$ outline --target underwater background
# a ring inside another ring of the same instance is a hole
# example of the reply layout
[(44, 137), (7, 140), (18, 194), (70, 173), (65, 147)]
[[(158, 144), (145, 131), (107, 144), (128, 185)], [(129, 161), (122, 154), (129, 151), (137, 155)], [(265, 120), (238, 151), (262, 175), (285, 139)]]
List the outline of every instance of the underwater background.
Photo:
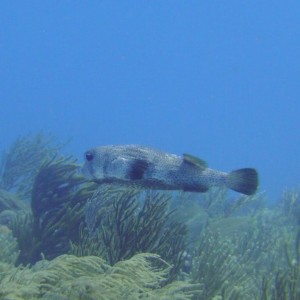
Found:
[[(0, 167), (0, 299), (189, 299), (212, 300), (257, 299), (261, 300), (300, 299), (300, 175), (299, 171), (300, 133), (300, 73), (300, 3), (296, 1), (31, 1), (1, 1), (0, 6)], [(84, 152), (93, 146), (134, 143), (150, 146), (175, 154), (189, 153), (207, 161), (210, 168), (226, 171), (253, 166), (259, 171), (260, 183), (258, 192), (252, 196), (245, 196), (222, 189), (213, 189), (206, 193), (167, 192), (100, 185), (85, 181), (81, 173)]]

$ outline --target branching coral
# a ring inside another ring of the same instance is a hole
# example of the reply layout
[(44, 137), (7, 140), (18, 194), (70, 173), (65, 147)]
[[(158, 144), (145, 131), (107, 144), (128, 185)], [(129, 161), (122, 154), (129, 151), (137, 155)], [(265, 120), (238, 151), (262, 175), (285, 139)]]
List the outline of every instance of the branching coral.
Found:
[(63, 145), (53, 143), (55, 140), (53, 137), (45, 135), (41, 133), (31, 136), (21, 137), (17, 139), (8, 152), (4, 154), (1, 161), (0, 176), (0, 188), (1, 188), (7, 191), (13, 191), (20, 195), (22, 199), (29, 199), (34, 178), (43, 162), (46, 160), (52, 159), (56, 156)]
[(13, 235), (16, 239), (18, 243), (18, 247), (20, 252), (18, 258), (16, 262), (17, 265), (31, 262), (32, 252), (34, 248), (36, 240), (33, 234), (33, 217), (31, 211), (25, 212), (20, 212), (14, 215), (10, 224), (10, 227), (12, 231)]
[(19, 197), (14, 194), (1, 189), (0, 190), (0, 212), (4, 211), (5, 210), (13, 210), (15, 211), (20, 210), (24, 210), (28, 209), (28, 205), (25, 204)]
[(78, 255), (95, 254), (104, 257), (111, 265), (118, 261), (132, 257), (134, 254), (144, 252), (158, 253), (166, 260), (173, 265), (172, 274), (178, 274), (183, 262), (183, 254), (186, 248), (186, 236), (187, 232), (184, 224), (178, 223), (172, 220), (172, 213), (168, 209), (170, 198), (166, 193), (148, 192), (142, 193), (136, 190), (130, 189), (118, 189), (109, 187), (100, 188), (89, 201), (86, 210), (86, 220), (89, 231), (82, 229), (81, 242), (77, 246), (73, 244), (72, 252)]
[(18, 262), (24, 264), (33, 263), (44, 256), (49, 259), (53, 258), (68, 251), (69, 247), (69, 241), (71, 238), (76, 241), (78, 237), (78, 228), (84, 217), (83, 208), (87, 200), (91, 195), (94, 189), (92, 184), (83, 184), (84, 180), (78, 173), (79, 168), (71, 158), (61, 158), (55, 160), (45, 161), (36, 173), (34, 180), (32, 191), (31, 212), (25, 210), (13, 216), (10, 226), (12, 228), (14, 235), (17, 239), (21, 250)]
[[(300, 299), (299, 290), (300, 233), (294, 238), (299, 224), (299, 190), (286, 191), (279, 207), (268, 209), (262, 207), (264, 195), (259, 193), (250, 197), (241, 196), (231, 200), (225, 189), (216, 189), (204, 194), (178, 193), (182, 201), (171, 199), (175, 194), (165, 192), (141, 191), (130, 188), (118, 188), (112, 185), (100, 186), (86, 181), (78, 174), (79, 168), (74, 159), (61, 157), (58, 153), (61, 145), (53, 145), (52, 140), (42, 135), (18, 139), (3, 160), (0, 178), (0, 202), (1, 220), (8, 223), (8, 227), (0, 227), (0, 260), (8, 263), (0, 263), (0, 299), (188, 299), (223, 300), (271, 300)], [(42, 258), (54, 260), (50, 262), (43, 259), (31, 268), (13, 268), (19, 249), (20, 254), (16, 264), (33, 264)], [(170, 283), (179, 275), (183, 279), (191, 278), (196, 286), (183, 282)], [(187, 244), (187, 228), (193, 231)], [(31, 211), (21, 203), (29, 203), (31, 197)], [(64, 253), (70, 253), (86, 257), (73, 257)], [(28, 201), (19, 201), (15, 194)], [(1, 236), (1, 229), (7, 233)], [(296, 239), (296, 247), (291, 247)], [(171, 209), (180, 206), (175, 212)], [(10, 229), (18, 242), (13, 238)]]
[(14, 264), (16, 261), (19, 253), (18, 250), (18, 245), (16, 240), (13, 236), (11, 231), (8, 227), (1, 225), (0, 226), (0, 262), (4, 262), (10, 264)]
[[(297, 268), (295, 268), (295, 262), (299, 261), (298, 252), (289, 246), (295, 238), (296, 229), (294, 220), (287, 219), (282, 207), (274, 209), (262, 209), (254, 215), (252, 210), (226, 217), (215, 216), (208, 218), (207, 227), (200, 235), (198, 249), (193, 253), (192, 276), (194, 282), (203, 283), (203, 291), (197, 299), (210, 299), (214, 297), (222, 299), (243, 299), (286, 300), (299, 298), (299, 291), (291, 286), (300, 286)], [(264, 292), (260, 294), (261, 286)], [(291, 298), (295, 293), (297, 297)], [(279, 296), (274, 296), (275, 291)]]
[(300, 225), (300, 190), (298, 189), (293, 189), (289, 190), (285, 190), (281, 198), (280, 204), (283, 211), (285, 215), (286, 216), (295, 220), (296, 224)]
[[(298, 230), (295, 241), (294, 246), (294, 251), (290, 251), (287, 245), (286, 253), (286, 257), (288, 262), (289, 268), (284, 271), (282, 270), (277, 271), (274, 279), (272, 283), (271, 278), (264, 277), (262, 284), (261, 293), (261, 300), (296, 300), (300, 299), (300, 243), (300, 230)], [(291, 255), (291, 252), (294, 252), (294, 259)]]
[[(108, 265), (104, 260), (98, 257), (78, 257), (67, 255), (63, 255), (50, 262), (42, 261), (36, 264), (33, 268), (17, 269), (5, 272), (0, 282), (0, 299), (7, 299), (85, 299), (90, 300), (141, 299), (169, 299), (182, 300), (191, 299), (198, 291), (199, 286), (181, 282), (175, 282), (163, 286), (169, 271), (169, 265), (164, 262), (158, 255), (144, 253), (136, 255), (129, 260), (119, 262), (112, 267)], [(162, 267), (156, 268), (158, 261)]]
[(241, 257), (235, 254), (235, 246), (230, 241), (222, 239), (218, 233), (206, 229), (201, 235), (200, 243), (197, 249), (193, 254), (192, 276), (193, 282), (195, 282), (203, 284), (203, 290), (197, 299), (209, 299), (226, 294), (226, 297), (220, 299), (231, 299), (231, 295), (237, 296), (242, 294), (244, 299), (254, 299), (255, 294), (251, 292), (256, 290), (255, 281), (253, 277), (247, 273)]
[(228, 195), (228, 190), (225, 188), (213, 188), (208, 192), (204, 194), (199, 195), (196, 200), (199, 204), (206, 212), (211, 218), (218, 217), (226, 217), (234, 215), (241, 212), (242, 210), (246, 210), (248, 215), (251, 210), (252, 215), (262, 208), (265, 203), (265, 197), (264, 193), (257, 193), (252, 196), (239, 195), (235, 198), (231, 199)]
[[(78, 165), (70, 158), (60, 158), (56, 160), (45, 162), (40, 168), (35, 178), (32, 191), (32, 219), (29, 214), (18, 217), (13, 225), (14, 232), (19, 241), (21, 252), (18, 262), (23, 264), (32, 263), (44, 257), (51, 259), (57, 256), (69, 252), (70, 241), (80, 245), (75, 252), (83, 254), (95, 254), (103, 256), (112, 264), (141, 252), (151, 252), (159, 254), (174, 266), (172, 270), (174, 276), (178, 273), (183, 262), (183, 253), (186, 247), (185, 237), (186, 229), (184, 225), (171, 220), (168, 208), (170, 198), (166, 194), (149, 192), (145, 193), (130, 189), (117, 189), (113, 187), (96, 192), (92, 198), (100, 205), (97, 210), (92, 205), (90, 211), (84, 208), (87, 202), (95, 191), (97, 185), (93, 183), (87, 183), (78, 173)], [(84, 223), (84, 214), (92, 236), (89, 240), (82, 235), (80, 236), (79, 226)], [(97, 228), (96, 234), (92, 234), (93, 228)]]
[(87, 200), (91, 195), (94, 189), (92, 184), (83, 185), (84, 179), (78, 175), (78, 166), (69, 158), (61, 158), (61, 159), (45, 163), (40, 169), (35, 179), (33, 187), (31, 204), (34, 222), (33, 227), (33, 233), (36, 243), (32, 252), (32, 257), (30, 262), (34, 262), (41, 258), (41, 252), (46, 258), (50, 259), (67, 252), (69, 247), (69, 241), (71, 238), (76, 241), (78, 237), (78, 228), (84, 217), (83, 208)]

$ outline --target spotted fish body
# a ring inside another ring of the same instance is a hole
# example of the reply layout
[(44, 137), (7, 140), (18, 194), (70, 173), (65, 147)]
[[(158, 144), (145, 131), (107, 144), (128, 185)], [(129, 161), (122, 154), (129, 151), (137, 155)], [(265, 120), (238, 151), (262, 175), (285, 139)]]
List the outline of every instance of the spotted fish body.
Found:
[(120, 145), (118, 146), (111, 145), (98, 147), (88, 150), (85, 154), (85, 163), (83, 168), (83, 172), (86, 177), (99, 183), (109, 183), (123, 185), (132, 185), (146, 189), (179, 190), (194, 192), (206, 192), (211, 186), (225, 186), (239, 192), (250, 195), (256, 191), (258, 183), (258, 178), (256, 170), (251, 168), (247, 168), (234, 171), (227, 173), (208, 168), (205, 162), (193, 156), (185, 154), (181, 157), (176, 155), (167, 153), (148, 147), (136, 145)]

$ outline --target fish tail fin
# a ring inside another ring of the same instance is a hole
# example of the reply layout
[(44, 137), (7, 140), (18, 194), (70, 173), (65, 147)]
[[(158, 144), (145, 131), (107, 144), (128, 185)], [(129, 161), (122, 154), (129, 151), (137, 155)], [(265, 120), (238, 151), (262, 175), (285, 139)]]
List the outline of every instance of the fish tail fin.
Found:
[(258, 185), (258, 174), (256, 170), (252, 168), (245, 168), (241, 169), (235, 170), (228, 174), (228, 179), (227, 183), (228, 187), (229, 188), (233, 190), (247, 195), (251, 195), (255, 193), (257, 189)]

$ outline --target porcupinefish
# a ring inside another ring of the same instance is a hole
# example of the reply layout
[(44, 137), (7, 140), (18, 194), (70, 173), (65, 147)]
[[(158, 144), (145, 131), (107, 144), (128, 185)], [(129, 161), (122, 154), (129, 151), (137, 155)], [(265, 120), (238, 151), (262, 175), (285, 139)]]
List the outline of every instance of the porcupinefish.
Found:
[(107, 183), (131, 186), (132, 185), (145, 189), (180, 190), (191, 192), (206, 192), (211, 187), (215, 186), (222, 187), (226, 187), (238, 192), (248, 195), (254, 194), (258, 185), (258, 175), (256, 170), (252, 168), (245, 168), (232, 171), (228, 173), (208, 168), (206, 162), (194, 156), (187, 154), (180, 156), (163, 152), (152, 148), (138, 145), (109, 145), (94, 148), (85, 152), (85, 162), (83, 168), (83, 174), (89, 179), (93, 180), (98, 183)]

